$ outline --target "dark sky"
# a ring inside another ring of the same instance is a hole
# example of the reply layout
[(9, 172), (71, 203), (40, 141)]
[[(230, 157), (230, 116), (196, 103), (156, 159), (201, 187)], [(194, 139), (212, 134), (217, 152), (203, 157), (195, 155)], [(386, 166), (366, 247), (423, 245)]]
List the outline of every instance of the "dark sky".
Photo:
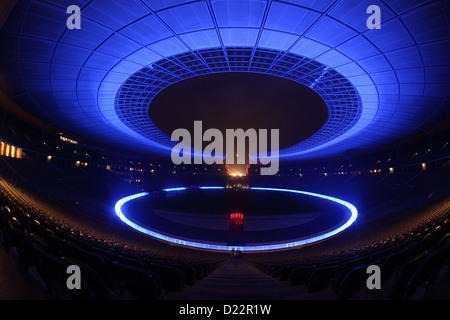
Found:
[(209, 128), (216, 128), (221, 130), (225, 138), (225, 129), (251, 128), (258, 129), (279, 129), (281, 150), (300, 142), (315, 133), (326, 121), (328, 114), (327, 107), (321, 98), (311, 89), (295, 82), (285, 79), (273, 76), (251, 73), (232, 73), (211, 74), (188, 79), (174, 84), (165, 89), (154, 98), (149, 109), (150, 117), (159, 128), (170, 136), (176, 128), (187, 128), (193, 135), (193, 122), (200, 119), (203, 123), (203, 132)]

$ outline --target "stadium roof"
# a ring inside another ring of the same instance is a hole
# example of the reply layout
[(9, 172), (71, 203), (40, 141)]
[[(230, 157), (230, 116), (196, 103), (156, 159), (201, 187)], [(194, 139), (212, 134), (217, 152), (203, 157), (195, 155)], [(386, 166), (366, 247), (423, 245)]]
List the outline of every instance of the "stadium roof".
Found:
[[(187, 78), (210, 73), (238, 71), (266, 73), (296, 81), (313, 89), (324, 99), (329, 109), (329, 119), (316, 134), (292, 147), (282, 150), (281, 156), (295, 159), (324, 158), (341, 154), (348, 150), (367, 150), (410, 135), (447, 115), (450, 83), (450, 36), (448, 10), (444, 1), (395, 0), (391, 1), (331, 0), (204, 0), (194, 1), (172, 0), (67, 0), (18, 0), (0, 30), (0, 74), (3, 86), (8, 96), (29, 112), (68, 131), (97, 141), (151, 154), (163, 154), (172, 150), (170, 138), (159, 130), (149, 117), (148, 106), (155, 95), (169, 85)], [(65, 24), (70, 15), (65, 11), (70, 4), (81, 7), (81, 29), (69, 29)], [(367, 22), (371, 15), (366, 9), (372, 5), (379, 6), (381, 15), (381, 28), (368, 29)]]

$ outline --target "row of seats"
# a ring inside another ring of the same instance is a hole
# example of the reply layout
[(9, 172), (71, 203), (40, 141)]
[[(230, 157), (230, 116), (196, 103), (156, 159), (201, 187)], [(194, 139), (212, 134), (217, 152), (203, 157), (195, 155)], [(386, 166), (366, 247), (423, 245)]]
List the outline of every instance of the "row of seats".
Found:
[[(3, 205), (1, 209), (1, 237), (3, 248), (17, 259), (18, 263), (29, 276), (43, 283), (48, 294), (52, 297), (58, 299), (68, 295), (72, 298), (101, 299), (122, 299), (128, 296), (140, 299), (160, 299), (167, 293), (172, 291), (179, 292), (188, 284), (193, 284), (207, 275), (218, 267), (221, 261), (215, 261), (199, 263), (187, 261), (171, 261), (142, 253), (138, 254), (131, 250), (125, 251), (99, 241), (85, 239), (58, 228), (52, 227), (33, 218), (29, 213), (13, 210), (7, 205)], [(76, 265), (80, 267), (83, 281), (82, 291), (74, 290), (68, 291), (66, 287), (67, 271), (68, 265)], [(3, 197), (2, 203), (6, 202)]]
[[(0, 240), (5, 251), (10, 253), (27, 276), (44, 290), (46, 297), (53, 299), (161, 299), (170, 292), (178, 292), (206, 276), (218, 267), (224, 260), (226, 255), (215, 254), (202, 255), (196, 252), (188, 252), (183, 248), (176, 248), (152, 240), (148, 243), (151, 250), (129, 246), (84, 233), (69, 224), (63, 224), (48, 213), (52, 208), (46, 207), (43, 203), (36, 201), (24, 191), (2, 178), (0, 182)], [(77, 265), (81, 270), (82, 290), (68, 290), (66, 283), (69, 276), (66, 269), (71, 265)]]
[[(369, 297), (381, 299), (408, 299), (422, 295), (430, 290), (436, 283), (440, 272), (447, 270), (450, 264), (450, 219), (448, 214), (450, 210), (450, 201), (448, 199), (428, 209), (433, 211), (434, 218), (406, 233), (399, 233), (396, 237), (375, 243), (368, 247), (346, 253), (336, 253), (332, 256), (311, 258), (307, 259), (296, 258), (296, 254), (289, 251), (282, 253), (248, 255), (244, 258), (251, 264), (263, 272), (288, 283), (293, 286), (301, 286), (306, 293), (322, 293), (328, 297), (338, 299), (355, 299), (363, 297)], [(376, 265), (380, 267), (382, 283), (382, 290), (367, 290), (366, 281), (368, 277), (367, 268), (371, 265)]]

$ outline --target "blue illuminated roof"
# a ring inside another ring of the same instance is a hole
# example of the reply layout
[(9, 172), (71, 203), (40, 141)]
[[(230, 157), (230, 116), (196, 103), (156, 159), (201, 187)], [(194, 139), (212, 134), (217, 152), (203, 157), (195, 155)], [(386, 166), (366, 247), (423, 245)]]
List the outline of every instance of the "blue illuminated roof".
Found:
[[(216, 72), (244, 71), (265, 73), (291, 79), (311, 87), (323, 97), (330, 111), (330, 117), (321, 130), (308, 139), (281, 152), (284, 157), (305, 158), (319, 158), (342, 154), (347, 150), (365, 150), (410, 135), (423, 126), (442, 108), (449, 95), (450, 73), (450, 37), (448, 16), (443, 1), (405, 1), (257, 0), (125, 0), (69, 1), (81, 7), (81, 30), (69, 30), (66, 26), (68, 1), (25, 1), (19, 0), (0, 31), (1, 78), (9, 97), (28, 97), (28, 103), (22, 106), (30, 112), (71, 132), (108, 144), (150, 153), (164, 153), (171, 149), (166, 136), (152, 123), (147, 111), (149, 101), (158, 92), (170, 84), (192, 76)], [(381, 29), (367, 29), (368, 5), (378, 5), (381, 10)]]
[(200, 50), (194, 53), (183, 54), (161, 60), (138, 71), (125, 81), (117, 93), (115, 101), (116, 113), (125, 125), (152, 141), (161, 144), (161, 148), (167, 147), (171, 149), (177, 143), (170, 140), (169, 136), (160, 131), (156, 125), (149, 119), (148, 108), (153, 98), (163, 89), (173, 83), (188, 78), (210, 73), (231, 72), (248, 72), (268, 74), (283, 77), (300, 83), (313, 89), (321, 96), (328, 106), (329, 114), (327, 122), (316, 134), (304, 141), (285, 150), (283, 155), (310, 149), (340, 136), (343, 132), (347, 131), (358, 122), (360, 115), (359, 99), (356, 90), (349, 81), (328, 67), (310, 59), (267, 49), (239, 48), (229, 48), (225, 49), (214, 49)]

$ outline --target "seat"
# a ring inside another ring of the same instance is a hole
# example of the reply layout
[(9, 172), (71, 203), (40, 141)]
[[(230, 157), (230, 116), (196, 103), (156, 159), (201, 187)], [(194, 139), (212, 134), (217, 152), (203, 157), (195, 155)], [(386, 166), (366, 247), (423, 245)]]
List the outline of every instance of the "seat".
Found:
[(113, 290), (116, 289), (116, 280), (113, 275), (112, 271), (109, 265), (102, 256), (90, 251), (80, 247), (72, 242), (72, 247), (76, 253), (79, 260), (85, 264), (89, 267), (95, 270), (101, 277), (103, 281), (108, 288)]
[(367, 265), (359, 266), (348, 269), (340, 282), (335, 286), (334, 290), (337, 295), (339, 300), (344, 300), (349, 299), (356, 295), (360, 290), (366, 286), (366, 281), (368, 276), (366, 272), (367, 268), (370, 264)]
[(289, 279), (289, 275), (292, 269), (292, 267), (291, 265), (287, 265), (280, 268), (278, 274), (278, 279), (281, 281), (287, 281)]
[(124, 264), (125, 265), (131, 266), (139, 268), (143, 268), (144, 267), (144, 263), (139, 259), (137, 258), (124, 255), (120, 254), (121, 255), (115, 255), (113, 258), (114, 260)]
[(67, 256), (78, 259), (80, 258), (78, 255), (78, 254), (73, 247), (71, 242), (67, 239), (65, 239), (58, 243), (57, 248), (57, 252), (58, 252), (60, 256)]
[(70, 265), (77, 265), (80, 269), (82, 278), (89, 286), (92, 290), (94, 294), (94, 300), (107, 300), (110, 296), (109, 291), (105, 283), (102, 278), (97, 271), (90, 267), (86, 264), (72, 257), (62, 256), (61, 259), (64, 262)]
[(404, 248), (391, 254), (385, 258), (383, 262), (381, 264), (380, 268), (383, 275), (381, 282), (383, 284), (392, 276), (400, 265), (404, 257), (406, 257), (408, 253), (408, 248)]
[(278, 269), (280, 268), (280, 264), (271, 264), (266, 267), (266, 271), (265, 271), (267, 274), (272, 276), (276, 278), (277, 276), (278, 278)]
[(126, 265), (116, 261), (112, 261), (117, 275), (121, 284), (121, 293), (123, 294), (126, 290), (129, 294), (137, 299), (142, 300), (156, 300), (161, 296), (162, 292), (161, 287), (158, 280), (151, 273), (144, 269)]
[(165, 290), (169, 291), (180, 292), (184, 288), (185, 284), (185, 276), (183, 272), (179, 269), (174, 267), (160, 264), (150, 261), (152, 260), (145, 259), (145, 269), (149, 270), (153, 273), (157, 274), (161, 281)]
[(289, 277), (289, 281), (292, 286), (302, 285), (305, 284), (306, 279), (309, 274), (317, 266), (313, 265), (305, 265), (301, 266), (295, 267), (290, 271)]
[(13, 240), (11, 235), (11, 231), (9, 223), (10, 217), (3, 211), (7, 209), (2, 209), (4, 210), (0, 210), (0, 239), (3, 249), (4, 247), (5, 252), (9, 252), (9, 247), (13, 246)]
[(186, 262), (182, 264), (184, 264), (188, 267), (189, 267), (193, 268), (196, 279), (199, 280), (203, 279), (206, 275), (207, 277), (206, 271), (203, 265), (191, 262)]
[(329, 286), (339, 267), (339, 264), (331, 264), (333, 265), (328, 265), (316, 268), (309, 274), (306, 280), (306, 292), (310, 293), (319, 291), (323, 290)]
[(425, 252), (420, 253), (410, 259), (403, 264), (400, 269), (390, 294), (390, 298), (394, 300), (399, 300), (403, 299), (407, 284), (409, 280), (422, 262), (427, 256), (429, 252), (425, 251)]
[(33, 246), (32, 238), (31, 238), (15, 223), (11, 220), (9, 221), (10, 235), (13, 244), (17, 255), (17, 259), (20, 267), (26, 272), (28, 272), (28, 268), (35, 266), (40, 263), (40, 258)]
[(67, 286), (67, 280), (70, 275), (66, 272), (70, 264), (53, 255), (38, 243), (37, 242), (33, 244), (35, 249), (41, 258), (40, 264), (38, 266), (38, 272), (47, 287), (47, 291), (57, 299), (63, 299), (70, 298), (74, 300), (94, 300), (95, 294), (91, 288), (81, 276), (80, 280), (81, 284), (81, 289), (69, 289)]
[(189, 285), (193, 285), (197, 280), (197, 275), (196, 271), (194, 267), (189, 265), (185, 265), (180, 263), (171, 262), (171, 263), (167, 264), (182, 271), (184, 275), (185, 281), (185, 283)]
[(436, 244), (436, 248), (440, 248), (441, 246), (446, 245), (446, 244), (450, 239), (450, 233), (446, 233), (446, 234), (442, 236)]
[(419, 286), (423, 285), (426, 290), (430, 289), (434, 285), (435, 281), (438, 276), (439, 272), (449, 255), (450, 251), (450, 243), (448, 240), (445, 245), (443, 245), (429, 254), (427, 256), (420, 264), (411, 277), (408, 281), (402, 299), (410, 299), (416, 291)]

